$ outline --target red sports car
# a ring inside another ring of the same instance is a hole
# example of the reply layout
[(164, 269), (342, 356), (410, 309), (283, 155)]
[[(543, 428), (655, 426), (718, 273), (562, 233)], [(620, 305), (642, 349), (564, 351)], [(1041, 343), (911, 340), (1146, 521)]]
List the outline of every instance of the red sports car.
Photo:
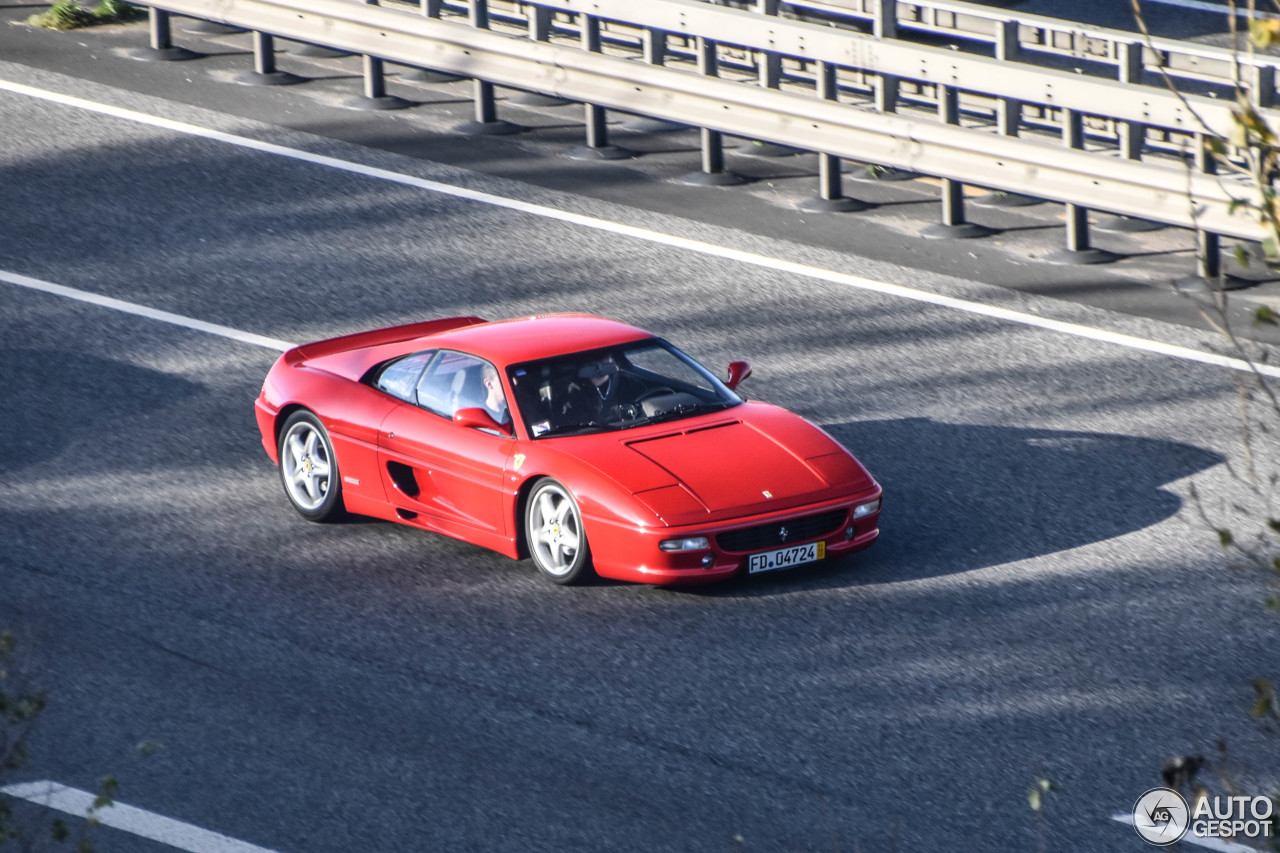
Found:
[(255, 406), (266, 453), (278, 464), (286, 495), (300, 514), (313, 521), (331, 520), (345, 511), (407, 524), (472, 542), (515, 558), (530, 555), (541, 572), (556, 583), (570, 584), (590, 574), (652, 584), (703, 582), (819, 561), (866, 548), (877, 538), (882, 489), (858, 461), (823, 431), (784, 409), (739, 397), (733, 390), (751, 373), (746, 362), (733, 362), (723, 383), (676, 347), (636, 327), (588, 314), (559, 314), (490, 322), (474, 317), (451, 318), (381, 329), (305, 345), (286, 352), (270, 370)]

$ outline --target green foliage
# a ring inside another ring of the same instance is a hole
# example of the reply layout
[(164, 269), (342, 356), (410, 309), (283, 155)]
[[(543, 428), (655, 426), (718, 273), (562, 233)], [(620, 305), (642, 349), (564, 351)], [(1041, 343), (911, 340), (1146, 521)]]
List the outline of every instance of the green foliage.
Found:
[(76, 29), (91, 25), (96, 22), (94, 15), (80, 6), (76, 0), (58, 0), (46, 12), (35, 15), (28, 19), (28, 23), (47, 29), (64, 30)]
[(1251, 42), (1259, 49), (1266, 49), (1272, 46), (1280, 37), (1280, 20), (1272, 19), (1258, 19), (1254, 18), (1249, 20), (1249, 33)]
[(1044, 853), (1045, 849), (1045, 831), (1044, 808), (1046, 804), (1048, 795), (1060, 791), (1059, 786), (1050, 778), (1040, 773), (1035, 779), (1032, 786), (1027, 790), (1027, 798), (1029, 806), (1036, 813), (1036, 826), (1037, 852)]
[(101, 22), (107, 22), (122, 23), (141, 19), (147, 17), (147, 12), (141, 7), (127, 3), (122, 0), (102, 0), (93, 10), (94, 15)]
[(1043, 808), (1047, 794), (1059, 792), (1060, 788), (1052, 779), (1041, 777), (1036, 779), (1033, 785), (1027, 791), (1028, 802), (1032, 810), (1038, 812)]
[(114, 801), (114, 796), (118, 788), (118, 781), (112, 776), (106, 776), (101, 779), (97, 793), (91, 807), (91, 811), (96, 811), (111, 805)]
[[(47, 704), (45, 694), (31, 686), (22, 670), (17, 640), (11, 631), (0, 631), (0, 788), (8, 774), (24, 767), (29, 762), (28, 737)], [(78, 853), (93, 853), (94, 847), (90, 831), (98, 822), (96, 813), (112, 804), (119, 784), (113, 776), (106, 776), (100, 780), (91, 806), (76, 832), (61, 818), (51, 818), (46, 825), (34, 811), (19, 815), (6, 795), (0, 793), (0, 850), (27, 853), (48, 849), (51, 843), (61, 846), (74, 840), (73, 849)], [(158, 748), (158, 744), (147, 742), (138, 746), (141, 753), (148, 754)]]
[(1255, 704), (1250, 715), (1257, 719), (1268, 717), (1280, 719), (1280, 707), (1277, 703), (1277, 695), (1275, 686), (1268, 678), (1254, 679), (1253, 686), (1255, 693)]
[[(1266, 358), (1240, 340), (1232, 326), (1227, 309), (1227, 296), (1223, 293), (1203, 306), (1201, 314), (1254, 370), (1241, 380), (1239, 390), (1239, 421), (1242, 453), (1226, 468), (1236, 486), (1222, 506), (1209, 506), (1192, 485), (1190, 504), (1208, 535), (1214, 535), (1234, 566), (1255, 570), (1265, 586), (1261, 599), (1269, 611), (1280, 612), (1280, 519), (1274, 509), (1280, 501), (1280, 388), (1257, 368)], [(1257, 248), (1235, 247), (1235, 258), (1243, 268), (1258, 260), (1271, 269), (1280, 269), (1280, 199), (1275, 180), (1280, 171), (1280, 126), (1273, 108), (1260, 108), (1259, 92), (1251, 88), (1254, 78), (1244, 73), (1257, 57), (1256, 51), (1280, 48), (1280, 17), (1259, 18), (1250, 13), (1248, 27), (1247, 61), (1239, 64), (1229, 127), (1211, 127), (1197, 115), (1195, 132), (1204, 143), (1195, 160), (1205, 159), (1215, 167), (1211, 171), (1232, 178), (1230, 214), (1251, 219), (1262, 233)], [(1253, 702), (1248, 711), (1266, 733), (1277, 736), (1280, 706), (1275, 683), (1267, 677), (1253, 680)], [(1210, 765), (1218, 784), (1230, 795), (1248, 794), (1247, 786), (1234, 778), (1225, 743), (1218, 741), (1219, 758)], [(1163, 774), (1167, 786), (1189, 789), (1203, 758), (1185, 766), (1165, 767)], [(1251, 312), (1255, 324), (1280, 327), (1280, 312), (1262, 305)], [(1156, 48), (1143, 17), (1141, 0), (1130, 0), (1135, 22), (1153, 52)], [(1239, 1), (1225, 7), (1227, 30), (1235, 36)], [(1183, 97), (1172, 75), (1161, 74), (1172, 95)], [(1280, 852), (1280, 841), (1273, 832), (1270, 846)], [(1205, 786), (1196, 786), (1196, 796), (1208, 796)], [(1280, 11), (1280, 2), (1270, 0), (1270, 11)], [(1187, 170), (1201, 166), (1187, 158)], [(1268, 767), (1262, 771), (1273, 776), (1278, 768)], [(1252, 14), (1256, 5), (1251, 1), (1247, 7)]]
[(63, 30), (76, 29), (101, 24), (129, 22), (146, 17), (146, 12), (141, 8), (119, 0), (103, 0), (91, 11), (80, 6), (78, 0), (58, 0), (45, 12), (27, 18), (27, 24), (48, 29)]

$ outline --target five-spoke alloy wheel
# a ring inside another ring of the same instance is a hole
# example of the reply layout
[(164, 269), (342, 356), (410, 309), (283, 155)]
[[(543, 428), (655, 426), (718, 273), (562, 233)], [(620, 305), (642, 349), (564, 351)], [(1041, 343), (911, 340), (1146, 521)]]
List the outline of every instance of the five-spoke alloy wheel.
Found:
[(581, 514), (574, 499), (564, 486), (554, 480), (545, 479), (535, 487), (526, 506), (526, 534), (529, 551), (538, 569), (554, 582), (567, 585), (580, 581), (590, 570), (590, 552), (582, 524)]
[(301, 410), (292, 414), (286, 421), (281, 431), (278, 450), (280, 474), (287, 495), (297, 511), (307, 519), (317, 522), (331, 520), (342, 513), (341, 486), (337, 463), (329, 438), (324, 427), (315, 415), (308, 411)]

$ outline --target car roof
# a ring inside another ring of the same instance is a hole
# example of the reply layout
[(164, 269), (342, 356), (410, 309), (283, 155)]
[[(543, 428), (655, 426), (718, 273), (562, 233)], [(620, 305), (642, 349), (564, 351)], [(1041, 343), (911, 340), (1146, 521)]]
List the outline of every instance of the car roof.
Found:
[(489, 322), (455, 329), (422, 339), (423, 344), (465, 351), (495, 363), (506, 365), (599, 348), (652, 337), (651, 333), (625, 323), (586, 313), (557, 313), (530, 316)]

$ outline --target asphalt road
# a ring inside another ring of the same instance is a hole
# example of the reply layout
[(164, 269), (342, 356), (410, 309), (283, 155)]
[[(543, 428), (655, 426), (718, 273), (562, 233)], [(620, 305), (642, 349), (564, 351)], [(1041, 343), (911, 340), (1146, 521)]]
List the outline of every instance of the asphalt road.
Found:
[[(874, 549), (847, 561), (707, 589), (675, 591), (607, 583), (562, 590), (539, 579), (533, 568), (455, 541), (381, 523), (308, 525), (290, 510), (256, 437), (251, 404), (274, 350), (0, 282), (0, 386), (6, 390), (0, 445), (0, 621), (16, 627), (52, 700), (23, 776), (89, 789), (106, 772), (121, 778), (121, 801), (283, 853), (412, 850), (1036, 850), (1036, 825), (1024, 793), (1040, 773), (1058, 781), (1044, 825), (1048, 850), (1133, 851), (1146, 846), (1109, 815), (1128, 809), (1171, 753), (1210, 751), (1220, 738), (1254, 778), (1275, 779), (1277, 746), (1247, 718), (1253, 677), (1277, 672), (1275, 617), (1262, 611), (1259, 580), (1224, 568), (1216, 542), (1187, 509), (1191, 482), (1216, 509), (1240, 494), (1225, 462), (1241, 463), (1232, 371), (836, 283), (823, 269), (1205, 351), (1218, 345), (1211, 333), (1126, 311), (997, 286), (957, 265), (953, 274), (710, 221), (677, 216), (312, 133), (275, 124), (145, 91), (0, 59), (0, 79), (339, 159), (811, 267), (807, 275), (475, 201), (0, 90), (0, 270), (291, 342), (429, 316), (473, 313), (494, 318), (553, 310), (594, 310), (658, 331), (716, 369), (744, 357), (756, 368), (744, 391), (804, 413), (854, 450), (886, 487), (883, 537)], [(115, 830), (101, 830), (104, 851), (169, 849)], [(142, 739), (164, 744), (146, 759), (133, 750)]]

